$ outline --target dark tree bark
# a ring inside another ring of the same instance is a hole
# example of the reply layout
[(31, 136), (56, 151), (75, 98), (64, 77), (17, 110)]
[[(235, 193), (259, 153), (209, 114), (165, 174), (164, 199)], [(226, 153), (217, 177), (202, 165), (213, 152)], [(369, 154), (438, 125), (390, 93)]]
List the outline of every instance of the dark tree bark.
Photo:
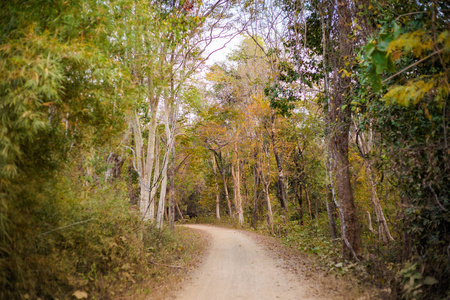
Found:
[(305, 192), (308, 205), (308, 210), (310, 218), (311, 221), (313, 217), (312, 218), (311, 204), (308, 191), (307, 187), (305, 185)]
[[(337, 206), (339, 210), (341, 222), (341, 232), (343, 248), (343, 255), (345, 259), (354, 260), (358, 260), (362, 253), (362, 248), (359, 224), (350, 181), (350, 176), (348, 155), (349, 137), (349, 133), (351, 121), (351, 113), (346, 96), (352, 94), (350, 89), (351, 83), (350, 77), (341, 74), (342, 70), (347, 69), (351, 74), (351, 62), (346, 61), (346, 58), (353, 57), (354, 47), (354, 40), (351, 40), (351, 26), (352, 22), (351, 5), (348, 0), (337, 0), (337, 8), (330, 2), (328, 8), (328, 12), (331, 16), (337, 13), (337, 16), (333, 17), (330, 32), (337, 41), (338, 50), (328, 54), (333, 71), (333, 75), (330, 81), (331, 87), (327, 120), (329, 127), (329, 140), (330, 154), (334, 160), (334, 176), (336, 180), (337, 196)], [(330, 36), (325, 40), (331, 40)]]
[(229, 217), (233, 219), (234, 219), (234, 216), (232, 210), (231, 202), (229, 197), (229, 193), (228, 189), (226, 176), (225, 172), (226, 172), (223, 161), (222, 157), (222, 153), (219, 151), (217, 151), (212, 148), (209, 149), (214, 153), (215, 160), (221, 176), (224, 187), (225, 197), (227, 201), (227, 205)]
[(277, 165), (278, 172), (277, 191), (277, 195), (281, 206), (285, 211), (287, 214), (288, 210), (284, 185), (284, 178), (282, 164), (281, 160), (276, 143), (276, 139), (274, 127), (275, 119), (275, 114), (272, 109), (271, 112), (270, 133), (273, 150)]
[(303, 205), (302, 201), (303, 193), (302, 185), (299, 183), (297, 183), (297, 187), (298, 191), (297, 196), (299, 207), (299, 212), (300, 222), (303, 226)]
[(219, 220), (220, 220), (220, 193), (219, 186), (217, 181), (217, 177), (216, 162), (214, 155), (213, 156), (213, 168), (214, 178), (216, 190), (216, 219)]
[(105, 172), (105, 182), (112, 181), (120, 177), (121, 171), (124, 161), (123, 157), (117, 154), (111, 152), (108, 157), (107, 160), (108, 167), (106, 171)]
[[(227, 205), (229, 217), (233, 219), (234, 219), (233, 214), (231, 203), (229, 196), (229, 194), (227, 182), (226, 178), (225, 169), (223, 165), (223, 161), (218, 161), (216, 154), (216, 160), (218, 168), (219, 168), (220, 174), (221, 175), (224, 187), (225, 197), (227, 201)], [(221, 155), (219, 155), (220, 159), (221, 160)]]
[(359, 256), (362, 254), (362, 249), (359, 224), (357, 216), (356, 207), (354, 202), (353, 193), (350, 182), (350, 177), (348, 157), (348, 128), (338, 134), (334, 139), (335, 144), (334, 148), (334, 152), (336, 156), (336, 167), (335, 171), (338, 197), (342, 211), (341, 214), (341, 231), (343, 235), (343, 252), (344, 258), (352, 260), (355, 259), (354, 255)]
[(259, 204), (258, 190), (260, 186), (260, 179), (258, 175), (257, 158), (258, 160), (257, 154), (258, 156), (257, 149), (255, 149), (254, 156), (253, 172), (254, 178), (254, 194), (253, 213), (253, 225), (254, 223), (255, 227), (259, 220), (258, 214), (259, 208), (258, 210)]

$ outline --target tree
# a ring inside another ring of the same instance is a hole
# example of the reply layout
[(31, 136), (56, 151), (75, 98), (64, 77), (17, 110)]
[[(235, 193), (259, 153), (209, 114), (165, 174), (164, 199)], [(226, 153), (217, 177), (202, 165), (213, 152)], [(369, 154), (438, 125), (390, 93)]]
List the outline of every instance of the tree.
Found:
[[(176, 128), (180, 94), (185, 84), (189, 78), (206, 59), (200, 56), (206, 51), (206, 47), (218, 36), (211, 33), (222, 26), (221, 22), (228, 17), (222, 13), (229, 7), (226, 1), (220, 0), (206, 4), (199, 3), (188, 11), (182, 2), (166, 2), (158, 8), (152, 5), (153, 11), (151, 23), (144, 27), (145, 31), (140, 35), (136, 34), (137, 49), (142, 49), (142, 56), (147, 58), (148, 63), (143, 64), (144, 68), (140, 68), (136, 77), (143, 84), (147, 86), (147, 93), (146, 97), (149, 104), (143, 112), (146, 116), (146, 109), (148, 109), (150, 122), (148, 133), (147, 152), (136, 150), (137, 160), (144, 160), (137, 167), (141, 182), (140, 207), (144, 219), (153, 220), (154, 216), (153, 208), (154, 202), (149, 200), (149, 193), (161, 183), (161, 190), (157, 213), (157, 226), (161, 228), (164, 216), (165, 199), (168, 171), (169, 162), (175, 163), (171, 158), (174, 154)], [(162, 166), (158, 182), (151, 182), (151, 175), (154, 170), (155, 136), (157, 124), (158, 106), (161, 100), (164, 101), (163, 117), (167, 144)], [(172, 208), (175, 192), (173, 183), (175, 179), (171, 177), (171, 190)], [(140, 122), (135, 124), (135, 130), (138, 135), (141, 131), (136, 128), (144, 126)], [(173, 208), (170, 213), (172, 222), (174, 213)], [(211, 22), (209, 18), (215, 18), (215, 22)], [(144, 147), (142, 142), (137, 147)], [(142, 135), (138, 140), (143, 142)], [(140, 58), (140, 54), (134, 53)], [(174, 170), (173, 164), (170, 170)]]
[[(86, 1), (56, 2), (50, 5), (41, 1), (2, 1), (0, 12), (0, 225), (0, 254), (3, 263), (0, 272), (0, 288), (4, 297), (13, 299), (22, 297), (35, 286), (45, 286), (41, 268), (46, 269), (54, 282), (60, 280), (53, 267), (48, 265), (50, 255), (62, 249), (61, 244), (67, 237), (57, 240), (40, 234), (71, 223), (76, 223), (81, 215), (68, 210), (70, 203), (65, 202), (71, 193), (100, 186), (104, 183), (96, 161), (106, 161), (108, 154), (115, 150), (126, 137), (122, 132), (127, 123), (123, 121), (136, 94), (136, 89), (131, 83), (128, 70), (120, 70), (120, 64), (114, 53), (124, 49), (114, 43), (114, 32), (123, 15), (116, 12), (132, 1), (109, 2)], [(75, 183), (69, 188), (65, 188), (68, 182)], [(45, 288), (36, 298), (47, 292)]]
[[(378, 159), (377, 164), (385, 176), (393, 176), (399, 195), (400, 201), (404, 208), (401, 213), (401, 220), (405, 228), (401, 238), (403, 259), (411, 261), (413, 271), (418, 277), (417, 284), (409, 288), (404, 284), (403, 294), (407, 297), (417, 297), (423, 293), (432, 297), (448, 292), (448, 286), (442, 283), (449, 278), (448, 255), (443, 255), (449, 242), (447, 235), (441, 233), (448, 231), (448, 189), (448, 124), (449, 114), (446, 108), (449, 92), (448, 75), (448, 18), (444, 17), (448, 4), (437, 1), (427, 3), (419, 1), (403, 8), (392, 2), (385, 6), (386, 22), (365, 46), (365, 62), (362, 66), (362, 76), (360, 82), (365, 83), (368, 90), (362, 89), (361, 94), (371, 92), (370, 102), (364, 104), (358, 101), (363, 109), (367, 108), (367, 117), (362, 119), (361, 127), (368, 131), (368, 120), (373, 120), (373, 128), (378, 133), (377, 142), (381, 145), (383, 160)], [(427, 275), (440, 282), (432, 285), (425, 284), (423, 289), (417, 286), (424, 284)], [(406, 268), (401, 273), (407, 281)]]

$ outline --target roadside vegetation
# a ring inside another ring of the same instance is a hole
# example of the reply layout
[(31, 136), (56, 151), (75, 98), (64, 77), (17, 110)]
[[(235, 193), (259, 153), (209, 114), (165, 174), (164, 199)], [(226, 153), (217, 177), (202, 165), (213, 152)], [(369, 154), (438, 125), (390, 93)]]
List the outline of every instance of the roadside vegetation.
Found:
[[(72, 1), (32, 0), (27, 1), (3, 0), (0, 5), (0, 299), (114, 298), (131, 293), (155, 295), (160, 288), (157, 282), (171, 282), (183, 274), (176, 268), (187, 264), (205, 241), (175, 227), (175, 222), (209, 221), (257, 230), (279, 237), (286, 245), (314, 255), (326, 270), (338, 274), (353, 273), (364, 282), (371, 282), (395, 299), (445, 299), (450, 297), (450, 233), (449, 66), (450, 57), (449, 4), (445, 1), (294, 1), (204, 1), (76, 0)], [(225, 47), (236, 37), (239, 42), (222, 61), (206, 64), (216, 42)]]
[[(42, 194), (34, 193), (40, 198), (54, 197), (52, 202), (40, 202), (32, 212), (29, 204), (27, 213), (33, 213), (34, 219), (17, 217), (16, 222), (15, 243), (9, 245), (7, 253), (11, 253), (7, 259), (2, 261), (2, 299), (85, 299), (112, 299), (132, 297), (139, 300), (164, 295), (168, 292), (167, 287), (175, 286), (170, 281), (177, 282), (185, 276), (186, 270), (192, 266), (205, 245), (204, 239), (199, 235), (180, 228), (172, 231), (165, 226), (161, 231), (142, 222), (140, 214), (130, 205), (124, 182), (119, 179), (113, 183), (105, 185), (99, 184), (86, 186), (77, 178), (79, 174), (67, 174), (48, 187), (43, 188)], [(24, 197), (22, 201), (31, 201)], [(27, 238), (19, 239), (22, 235)]]

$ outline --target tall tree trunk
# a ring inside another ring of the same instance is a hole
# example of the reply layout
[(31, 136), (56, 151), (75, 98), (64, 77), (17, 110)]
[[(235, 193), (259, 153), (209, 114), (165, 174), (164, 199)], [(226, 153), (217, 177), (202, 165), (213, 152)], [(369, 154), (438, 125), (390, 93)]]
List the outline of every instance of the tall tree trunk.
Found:
[(220, 173), (221, 175), (224, 187), (225, 197), (227, 202), (228, 212), (230, 218), (234, 219), (234, 215), (232, 211), (232, 208), (230, 199), (229, 194), (226, 177), (225, 170), (226, 169), (222, 167), (220, 171), (221, 171)]
[(242, 200), (243, 204), (242, 204), (244, 207), (245, 203), (248, 203), (249, 196), (249, 192), (247, 182), (247, 178), (245, 175), (245, 171), (244, 166), (245, 160), (241, 160), (240, 163), (240, 170), (242, 170), (241, 173), (243, 173), (243, 176), (241, 176), (242, 183), (244, 191), (244, 195), (245, 195)]
[[(351, 115), (350, 106), (346, 97), (351, 94), (350, 86), (351, 82), (350, 77), (340, 74), (343, 69), (347, 69), (351, 75), (352, 62), (346, 59), (353, 57), (354, 40), (350, 40), (352, 19), (351, 6), (348, 0), (337, 0), (337, 4), (333, 2), (326, 3), (328, 16), (338, 15), (332, 18), (336, 21), (332, 28), (327, 28), (324, 19), (325, 10), (321, 12), (323, 33), (322, 39), (325, 80), (325, 93), (328, 103), (327, 122), (328, 152), (330, 164), (328, 172), (331, 185), (333, 185), (333, 176), (336, 180), (337, 196), (334, 200), (339, 212), (341, 224), (343, 258), (358, 261), (362, 253), (361, 236), (350, 180), (350, 174), (348, 156), (349, 133), (351, 121)], [(327, 54), (327, 41), (332, 36), (336, 39), (339, 46), (338, 50)], [(328, 90), (328, 66), (332, 66), (334, 76), (330, 79), (333, 86), (332, 97)], [(332, 168), (334, 166), (334, 175)]]
[(297, 183), (297, 188), (298, 192), (297, 193), (296, 192), (299, 206), (299, 212), (300, 222), (303, 226), (303, 213), (302, 196), (303, 192), (302, 185), (299, 183)]
[(328, 198), (326, 202), (327, 215), (329, 222), (330, 229), (331, 235), (333, 239), (337, 239), (337, 233), (335, 221), (334, 216), (334, 212), (335, 208), (333, 202), (333, 198), (331, 188), (329, 184), (327, 194), (328, 194)]
[(132, 123), (132, 128), (134, 137), (135, 149), (135, 158), (136, 164), (133, 164), (138, 174), (139, 183), (140, 191), (138, 203), (139, 203), (139, 208), (142, 215), (144, 214), (143, 205), (141, 200), (146, 189), (144, 177), (144, 162), (143, 145), (142, 134), (140, 126), (140, 122), (139, 118), (137, 114), (135, 114), (134, 119), (131, 123)]
[(281, 159), (278, 150), (276, 142), (275, 129), (274, 130), (275, 124), (275, 114), (272, 108), (271, 110), (271, 114), (270, 133), (273, 150), (277, 165), (278, 172), (277, 193), (280, 203), (281, 206), (285, 211), (287, 214), (288, 210), (285, 192), (285, 188), (283, 171)]
[[(358, 260), (362, 253), (362, 248), (359, 224), (350, 181), (350, 176), (348, 156), (349, 132), (351, 121), (351, 116), (350, 105), (346, 105), (348, 101), (345, 97), (352, 93), (349, 88), (351, 84), (350, 77), (340, 75), (340, 70), (351, 68), (351, 63), (345, 60), (353, 56), (354, 41), (350, 40), (352, 19), (350, 3), (346, 0), (337, 0), (337, 7), (333, 3), (329, 3), (328, 7), (330, 15), (337, 9), (337, 23), (329, 30), (335, 32), (334, 38), (338, 38), (339, 51), (334, 52), (330, 54), (334, 75), (332, 79), (333, 83), (332, 97), (329, 97), (327, 89), (326, 93), (329, 102), (327, 120), (329, 127), (329, 139), (330, 154), (335, 163), (335, 173), (337, 192), (337, 200), (336, 204), (340, 212), (343, 255), (345, 259)], [(324, 59), (326, 67), (327, 56), (324, 50)], [(322, 24), (325, 29), (325, 25), (322, 17)], [(326, 49), (325, 37), (323, 43)], [(333, 175), (329, 177), (332, 179)]]
[(175, 144), (173, 141), (171, 144), (171, 157), (170, 162), (171, 166), (170, 175), (170, 194), (169, 211), (170, 229), (174, 231), (175, 215)]
[(241, 226), (243, 225), (244, 221), (242, 202), (241, 193), (240, 188), (241, 190), (240, 175), (240, 160), (238, 156), (238, 152), (237, 143), (235, 143), (234, 150), (234, 162), (232, 168), (232, 172), (234, 187), (234, 198), (236, 213), (238, 217), (238, 221)]
[(217, 180), (217, 172), (216, 163), (214, 155), (213, 156), (213, 170), (215, 183), (216, 191), (216, 219), (219, 220), (220, 220), (220, 192)]
[(269, 150), (266, 148), (264, 148), (265, 156), (265, 162), (267, 170), (267, 178), (264, 174), (262, 167), (263, 162), (259, 162), (260, 177), (262, 181), (264, 194), (264, 201), (266, 209), (266, 216), (267, 222), (272, 234), (274, 234), (274, 224), (273, 215), (269, 193), (270, 177), (270, 165)]
[(342, 209), (341, 222), (341, 229), (347, 241), (343, 240), (343, 250), (344, 258), (349, 259), (357, 259), (362, 253), (362, 249), (359, 224), (350, 181), (350, 177), (348, 155), (348, 134), (349, 126), (341, 126), (345, 128), (335, 135), (331, 141), (335, 143), (334, 152), (336, 156), (336, 166), (335, 170), (336, 178), (338, 200)]
[(169, 99), (165, 98), (165, 130), (167, 141), (165, 155), (163, 163), (162, 182), (160, 192), (160, 199), (158, 204), (157, 221), (157, 225), (156, 223), (157, 228), (162, 228), (164, 219), (165, 207), (165, 202), (167, 185), (168, 177), (168, 166), (170, 158), (170, 154), (172, 147), (172, 143), (174, 143), (172, 135), (170, 128), (169, 117), (170, 112), (169, 105)]
[(269, 194), (269, 182), (265, 181), (263, 184), (264, 188), (264, 194), (266, 210), (267, 218), (267, 222), (272, 234), (274, 234), (274, 223), (273, 216)]
[(158, 206), (157, 216), (156, 225), (157, 228), (162, 228), (164, 219), (165, 207), (165, 203), (167, 184), (168, 163), (166, 160), (163, 164), (162, 177), (162, 182), (160, 192), (160, 196)]
[[(325, 165), (327, 165), (327, 172), (329, 179), (330, 183), (328, 185), (328, 199), (326, 207), (327, 207), (327, 215), (329, 222), (330, 229), (332, 238), (335, 239), (337, 238), (337, 231), (333, 212), (335, 207), (331, 204), (337, 202), (335, 195), (335, 188), (333, 182), (331, 148), (328, 144), (329, 162)], [(327, 140), (330, 140), (330, 128), (331, 104), (328, 86), (327, 53), (327, 38), (326, 40), (327, 32), (327, 28), (326, 24), (324, 20), (324, 12), (321, 13), (322, 35), (323, 63), (324, 71), (324, 85), (325, 95), (327, 99), (328, 105), (328, 113), (326, 121)]]
[(182, 221), (184, 221), (184, 218), (178, 204), (178, 201), (175, 200), (175, 203), (177, 211), (179, 214)]
[(158, 136), (155, 136), (155, 164), (153, 177), (150, 195), (149, 210), (149, 221), (153, 223), (155, 218), (155, 196), (161, 182), (160, 173), (160, 163), (159, 154), (160, 156), (159, 146), (160, 142), (157, 140)]
[(227, 180), (225, 172), (226, 172), (223, 162), (222, 155), (222, 153), (214, 150), (212, 150), (214, 154), (215, 162), (221, 176), (224, 187), (225, 197), (227, 202), (228, 214), (230, 218), (234, 219), (234, 216), (232, 210), (231, 202), (229, 197), (229, 193), (227, 184)]
[(255, 227), (259, 220), (258, 215), (258, 202), (259, 204), (258, 197), (258, 190), (260, 183), (260, 179), (258, 175), (258, 162), (257, 164), (258, 155), (256, 147), (255, 146), (254, 159), (253, 169), (254, 181), (254, 194), (253, 213), (253, 223)]
[(140, 121), (137, 115), (135, 117), (134, 131), (136, 144), (137, 168), (140, 178), (140, 194), (139, 205), (143, 220), (145, 221), (154, 219), (153, 218), (150, 213), (149, 204), (149, 199), (151, 188), (151, 178), (155, 155), (155, 139), (157, 123), (156, 115), (158, 102), (157, 98), (152, 100), (150, 104), (151, 119), (148, 131), (148, 146), (146, 155), (144, 155), (143, 146), (142, 133), (140, 129)]
[[(150, 126), (148, 132), (148, 146), (147, 150), (146, 171), (146, 178), (145, 182), (150, 186), (151, 182), (151, 178), (155, 157), (155, 143), (156, 139), (157, 117), (156, 119), (157, 112), (157, 108), (159, 101), (154, 99), (151, 104), (151, 117)], [(149, 207), (149, 201), (150, 201), (148, 192), (145, 197), (146, 211), (144, 218), (144, 220), (149, 220), (153, 221), (154, 215)]]
[(312, 219), (312, 215), (311, 204), (308, 191), (307, 187), (305, 185), (305, 192), (308, 205), (308, 210), (310, 218), (311, 221)]

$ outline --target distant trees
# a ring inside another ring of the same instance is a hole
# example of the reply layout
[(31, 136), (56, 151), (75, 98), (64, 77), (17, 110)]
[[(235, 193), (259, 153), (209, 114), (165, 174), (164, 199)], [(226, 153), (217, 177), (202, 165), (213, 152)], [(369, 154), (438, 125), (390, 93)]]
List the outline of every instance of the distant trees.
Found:
[[(0, 253), (2, 264), (0, 272), (0, 289), (10, 298), (24, 297), (26, 281), (24, 274), (35, 263), (39, 265), (47, 261), (38, 259), (41, 254), (50, 256), (68, 245), (77, 244), (71, 236), (67, 237), (68, 241), (42, 238), (39, 234), (72, 224), (86, 224), (79, 217), (97, 215), (94, 219), (100, 223), (115, 212), (99, 213), (97, 208), (106, 200), (115, 201), (122, 195), (120, 186), (125, 178), (120, 176), (122, 167), (129, 168), (129, 194), (138, 196), (142, 219), (151, 221), (155, 216), (155, 199), (159, 197), (157, 220), (158, 227), (162, 226), (166, 210), (166, 190), (170, 191), (169, 219), (173, 229), (175, 217), (175, 174), (186, 161), (184, 153), (176, 158), (176, 136), (184, 132), (179, 127), (181, 102), (188, 98), (188, 81), (207, 57), (206, 48), (216, 37), (229, 33), (223, 21), (229, 19), (230, 2), (223, 0), (204, 3), (197, 1), (87, 1), (50, 2), (37, 1), (2, 1), (0, 9)], [(117, 187), (118, 191), (109, 199), (98, 200), (95, 196), (108, 187), (112, 191)], [(130, 226), (129, 215), (119, 210)], [(96, 205), (86, 204), (87, 199), (93, 199)], [(78, 214), (68, 208), (77, 205)], [(107, 227), (119, 223), (108, 221)], [(142, 224), (134, 229), (144, 228)]]
[[(135, 28), (130, 26), (130, 35), (134, 38), (124, 38), (134, 59), (131, 63), (135, 84), (140, 86), (144, 98), (142, 104), (136, 111), (136, 116), (132, 117), (131, 126), (135, 143), (133, 148), (140, 185), (140, 200), (139, 205), (143, 220), (153, 222), (156, 216), (156, 226), (162, 228), (166, 206), (166, 190), (170, 189), (169, 217), (173, 229), (175, 216), (175, 143), (178, 132), (181, 99), (188, 81), (205, 59), (202, 55), (209, 44), (216, 38), (216, 33), (211, 33), (225, 25), (221, 22), (228, 18), (223, 12), (230, 6), (226, 1), (220, 0), (211, 3), (200, 3), (189, 5), (189, 11), (182, 2), (168, 2), (161, 5), (150, 5), (146, 7), (135, 6), (137, 14), (143, 14)], [(164, 124), (165, 142), (156, 153), (156, 147), (160, 142), (160, 134), (157, 130), (158, 124)], [(155, 211), (156, 195), (159, 188), (159, 198), (157, 210)]]
[[(64, 208), (69, 199), (88, 199), (100, 190), (122, 185), (121, 168), (129, 169), (127, 183), (131, 199), (138, 197), (138, 208), (142, 223), (161, 228), (167, 220), (173, 229), (176, 215), (193, 217), (210, 212), (218, 219), (227, 216), (240, 225), (264, 226), (273, 234), (286, 234), (327, 223), (320, 231), (330, 237), (341, 240), (343, 257), (348, 260), (370, 260), (365, 253), (376, 250), (380, 261), (388, 261), (394, 290), (408, 299), (448, 294), (450, 210), (449, 129), (449, 5), (444, 1), (286, 1), (135, 1), (127, 0), (58, 2), (44, 9), (42, 1), (5, 1), (0, 6), (0, 258), (6, 265), (0, 271), (0, 287), (13, 291), (8, 278), (22, 278), (18, 266), (21, 258), (33, 253), (27, 242), (30, 237), (50, 253), (50, 245), (39, 237), (41, 233), (66, 224), (84, 221)], [(243, 32), (242, 42), (224, 64), (216, 64), (201, 74), (200, 68), (208, 57), (207, 46), (221, 36), (229, 39)], [(87, 205), (82, 211), (94, 214)]]
[[(280, 200), (279, 207), (274, 202), (273, 220), (268, 219), (268, 228), (282, 228), (286, 221), (278, 208), (291, 208), (286, 216), (301, 223), (306, 219), (316, 219), (326, 210), (329, 223), (329, 234), (334, 237), (340, 233), (344, 258), (357, 261), (366, 259), (365, 251), (370, 251), (375, 245), (362, 241), (374, 235), (377, 247), (383, 247), (386, 257), (398, 250), (397, 271), (404, 279), (402, 293), (407, 297), (431, 292), (430, 286), (438, 286), (442, 294), (449, 273), (446, 252), (448, 224), (446, 217), (449, 203), (446, 193), (448, 189), (448, 108), (448, 4), (437, 1), (431, 3), (419, 2), (340, 1), (336, 2), (318, 1), (265, 1), (251, 3), (244, 11), (251, 20), (246, 30), (248, 37), (229, 58), (230, 65), (212, 67), (209, 78), (214, 84), (218, 107), (237, 108), (246, 121), (244, 128), (228, 126), (236, 116), (232, 115), (222, 128), (236, 135), (242, 134), (250, 143), (240, 143), (254, 154), (241, 153), (243, 169), (252, 165), (252, 172), (242, 172), (243, 182), (253, 180), (252, 195), (244, 203), (244, 211), (253, 210), (252, 224), (256, 226), (261, 208), (258, 204), (261, 196), (270, 200), (275, 193)], [(230, 146), (231, 162), (238, 160), (236, 149)], [(405, 283), (415, 275), (419, 276), (411, 287)], [(432, 257), (440, 261), (439, 266), (431, 262)], [(266, 156), (269, 149), (275, 153), (273, 157)], [(404, 261), (410, 261), (409, 267), (401, 266)], [(266, 72), (259, 73), (257, 64)], [(265, 213), (269, 216), (270, 209), (266, 206)], [(269, 115), (265, 110), (270, 101)]]

